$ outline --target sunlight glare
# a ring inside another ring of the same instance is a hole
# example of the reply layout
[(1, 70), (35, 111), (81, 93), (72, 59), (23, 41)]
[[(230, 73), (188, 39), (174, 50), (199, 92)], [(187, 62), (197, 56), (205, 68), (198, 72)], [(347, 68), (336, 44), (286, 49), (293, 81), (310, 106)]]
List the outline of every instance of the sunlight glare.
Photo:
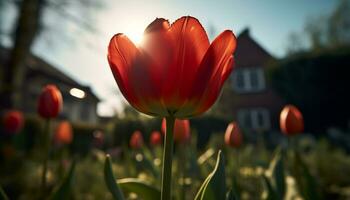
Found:
[(127, 33), (125, 33), (130, 40), (137, 46), (141, 44), (143, 39), (143, 30), (140, 30), (135, 29), (131, 30), (125, 32)]

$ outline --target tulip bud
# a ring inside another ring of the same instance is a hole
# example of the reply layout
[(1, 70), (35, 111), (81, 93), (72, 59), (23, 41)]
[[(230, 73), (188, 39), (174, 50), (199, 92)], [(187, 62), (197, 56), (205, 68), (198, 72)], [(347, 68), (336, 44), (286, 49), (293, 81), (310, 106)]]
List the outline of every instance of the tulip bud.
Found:
[(9, 111), (4, 115), (3, 122), (4, 127), (5, 131), (12, 134), (17, 133), (22, 129), (24, 122), (23, 116), (22, 112), (14, 110), (13, 111)]
[(130, 139), (130, 144), (131, 148), (136, 149), (138, 149), (142, 147), (144, 142), (143, 139), (142, 133), (139, 131), (135, 131), (132, 135)]
[(231, 147), (237, 148), (237, 147), (241, 146), (242, 142), (242, 134), (238, 125), (236, 122), (233, 122), (228, 125), (228, 126), (225, 133), (225, 144)]
[(45, 86), (41, 93), (39, 97), (38, 104), (38, 110), (37, 110), (41, 117), (46, 118), (53, 118), (57, 117), (57, 116), (62, 109), (63, 103), (62, 96), (60, 90), (54, 85), (48, 85), (46, 86)]
[(280, 127), (282, 132), (286, 135), (294, 135), (300, 133), (304, 130), (304, 125), (302, 113), (296, 107), (292, 105), (286, 105), (281, 112), (280, 117)]
[(150, 143), (152, 146), (161, 145), (162, 143), (162, 137), (160, 132), (158, 131), (153, 131), (151, 134), (150, 139)]
[(71, 125), (68, 121), (64, 121), (60, 123), (59, 123), (57, 127), (56, 128), (55, 133), (53, 139), (54, 139), (54, 143), (59, 144), (69, 144), (72, 142), (73, 138), (73, 133)]
[[(176, 119), (175, 121), (173, 133), (174, 135), (174, 141), (180, 143), (185, 143), (189, 141), (190, 137), (190, 125), (189, 120), (182, 120)], [(166, 133), (166, 122), (165, 117), (162, 122), (162, 131), (165, 135)]]

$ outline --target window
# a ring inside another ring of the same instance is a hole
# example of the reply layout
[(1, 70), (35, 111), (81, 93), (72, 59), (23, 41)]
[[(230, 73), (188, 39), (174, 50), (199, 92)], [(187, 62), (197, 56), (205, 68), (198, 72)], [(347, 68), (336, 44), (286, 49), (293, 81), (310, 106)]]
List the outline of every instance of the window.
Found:
[(249, 72), (250, 78), (249, 76), (250, 80), (250, 84), (251, 88), (255, 88), (258, 89), (259, 87), (259, 82), (258, 78), (259, 80), (258, 71), (256, 70), (250, 70), (250, 74)]
[(249, 112), (245, 112), (243, 116), (244, 116), (243, 121), (243, 126), (246, 127), (252, 127), (252, 119)]
[(236, 79), (235, 84), (236, 84), (238, 88), (243, 88), (245, 87), (244, 82), (245, 84), (244, 79), (244, 74), (242, 70), (238, 71), (237, 71), (236, 75)]
[(263, 111), (261, 112), (256, 112), (256, 125), (259, 127), (265, 127), (265, 123), (266, 123), (264, 118), (265, 116), (264, 117), (264, 113)]
[(85, 122), (89, 121), (90, 117), (90, 106), (89, 104), (85, 102), (86, 103), (81, 103), (81, 106), (83, 106), (83, 109), (81, 109), (80, 114), (80, 121), (85, 121)]
[(266, 130), (270, 128), (270, 118), (268, 110), (264, 108), (254, 108), (250, 109), (242, 109), (238, 111), (237, 117), (238, 122), (242, 128), (257, 130)]
[(242, 69), (237, 69), (233, 74), (233, 87), (235, 91), (243, 93), (252, 92), (257, 92), (261, 91), (265, 89), (265, 80), (264, 73), (263, 69), (255, 67), (254, 68)]

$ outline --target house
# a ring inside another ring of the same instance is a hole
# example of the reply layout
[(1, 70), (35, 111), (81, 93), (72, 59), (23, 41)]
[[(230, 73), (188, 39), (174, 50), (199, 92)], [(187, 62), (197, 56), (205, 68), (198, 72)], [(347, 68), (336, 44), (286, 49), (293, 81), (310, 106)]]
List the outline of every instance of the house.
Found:
[(278, 96), (269, 83), (267, 75), (267, 64), (275, 58), (256, 42), (251, 36), (248, 29), (245, 29), (237, 38), (237, 48), (235, 54), (235, 67), (228, 81), (223, 90), (224, 91), (219, 101), (218, 106), (225, 118), (237, 121), (241, 128), (252, 131), (256, 131), (277, 130), (279, 123), (279, 114), (284, 104), (282, 98)]
[[(62, 112), (60, 113), (59, 118), (63, 119), (67, 119), (73, 122), (95, 124), (98, 122), (97, 105), (100, 99), (94, 94), (89, 86), (82, 85), (67, 75), (39, 57), (31, 55), (26, 62), (26, 70), (24, 80), (25, 85), (21, 89), (21, 95), (23, 100), (20, 105), (20, 109), (26, 113), (36, 113), (38, 96), (39, 96), (43, 87), (48, 84), (54, 84), (61, 90), (64, 103)], [(9, 52), (8, 50), (0, 47), (0, 62), (4, 62)]]

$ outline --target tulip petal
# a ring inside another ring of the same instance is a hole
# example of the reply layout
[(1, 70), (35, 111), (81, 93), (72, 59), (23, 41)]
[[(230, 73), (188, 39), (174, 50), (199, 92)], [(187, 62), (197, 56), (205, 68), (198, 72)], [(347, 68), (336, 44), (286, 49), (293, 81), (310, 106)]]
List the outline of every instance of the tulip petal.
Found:
[(173, 55), (174, 62), (169, 67), (166, 72), (167, 81), (164, 85), (163, 93), (164, 101), (168, 107), (172, 107), (177, 108), (183, 104), (187, 99), (191, 89), (188, 86), (192, 84), (199, 65), (205, 54), (209, 46), (209, 41), (205, 31), (197, 19), (189, 16), (178, 19), (178, 20), (173, 23), (169, 30), (172, 37), (174, 46)]
[(170, 27), (169, 21), (163, 18), (156, 18), (153, 22), (148, 25), (144, 32), (145, 35), (152, 33), (162, 32), (163, 31), (167, 31)]
[(221, 68), (223, 68), (216, 74), (217, 78), (215, 78), (208, 84), (210, 85), (208, 89), (201, 98), (201, 100), (195, 112), (194, 111), (194, 115), (198, 115), (204, 112), (210, 108), (215, 102), (220, 94), (222, 87), (228, 76), (231, 72), (233, 68), (234, 59), (233, 56), (229, 56), (224, 63)]
[(108, 59), (112, 72), (117, 83), (122, 93), (130, 104), (134, 107), (140, 111), (144, 113), (150, 113), (150, 112), (141, 100), (136, 93), (137, 89), (133, 86), (135, 86), (131, 76), (131, 71), (135, 62), (137, 59), (139, 53), (136, 47), (125, 35), (121, 34), (117, 34), (113, 36), (109, 44), (108, 51)]
[(144, 38), (142, 44), (139, 48), (139, 51), (143, 53), (144, 59), (148, 61), (147, 75), (149, 75), (150, 82), (154, 94), (154, 98), (157, 99), (158, 104), (157, 108), (162, 114), (164, 116), (168, 113), (165, 105), (161, 100), (162, 89), (167, 80), (165, 74), (167, 67), (173, 63), (173, 49), (174, 51), (171, 35), (169, 34), (169, 30), (170, 26), (168, 21), (161, 18), (157, 18), (147, 27), (144, 33)]
[[(173, 49), (172, 40), (168, 31), (170, 27), (169, 22), (166, 20), (161, 18), (157, 18), (145, 29), (143, 42), (140, 48), (148, 54), (152, 60), (155, 68), (152, 68), (152, 73), (164, 73), (164, 68), (170, 65), (172, 61), (172, 57)], [(151, 74), (160, 77), (164, 79), (164, 75), (160, 74)]]
[[(224, 82), (228, 77), (233, 67), (233, 54), (235, 50), (236, 46), (236, 39), (232, 31), (226, 30), (217, 37), (210, 46), (203, 59), (198, 70), (191, 92), (191, 98), (192, 102), (187, 104), (189, 108), (183, 110), (189, 113), (194, 112), (194, 116), (205, 111), (214, 103), (218, 96), (220, 92), (222, 86)], [(184, 115), (187, 113), (176, 113), (179, 115)], [(195, 111), (191, 110), (195, 108)]]

